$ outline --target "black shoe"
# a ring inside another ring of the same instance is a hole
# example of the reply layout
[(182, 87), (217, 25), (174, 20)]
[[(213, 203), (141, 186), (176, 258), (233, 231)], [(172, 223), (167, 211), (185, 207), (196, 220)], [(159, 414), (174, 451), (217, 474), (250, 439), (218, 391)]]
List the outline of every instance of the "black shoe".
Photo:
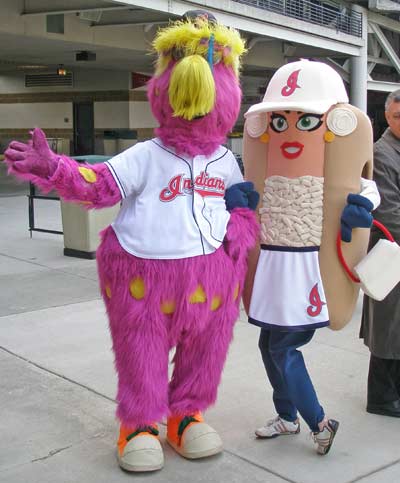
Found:
[(400, 399), (394, 401), (381, 404), (374, 404), (368, 403), (366, 410), (369, 413), (382, 415), (394, 417), (400, 417)]

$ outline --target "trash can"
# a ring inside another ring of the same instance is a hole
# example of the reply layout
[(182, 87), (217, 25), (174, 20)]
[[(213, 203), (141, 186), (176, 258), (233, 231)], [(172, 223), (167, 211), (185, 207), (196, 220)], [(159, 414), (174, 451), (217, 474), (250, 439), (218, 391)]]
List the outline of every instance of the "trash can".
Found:
[(104, 154), (107, 155), (112, 156), (116, 154), (117, 152), (117, 139), (115, 138), (104, 138)]
[(115, 130), (106, 130), (108, 131), (104, 131), (103, 143), (104, 147), (104, 155), (111, 156), (113, 156), (118, 153), (117, 148), (117, 134)]
[(116, 148), (118, 153), (124, 151), (130, 147), (137, 143), (137, 131), (133, 130), (127, 130), (121, 129), (117, 131), (117, 143)]
[[(96, 251), (100, 241), (99, 232), (111, 224), (119, 211), (120, 205), (118, 204), (112, 207), (97, 210), (86, 210), (77, 204), (61, 201), (61, 209), (64, 238), (64, 255), (69, 256), (88, 259), (94, 259), (96, 255)], [(89, 155), (85, 156), (79, 156), (72, 158), (78, 161), (83, 161), (90, 164), (96, 164), (110, 159), (110, 156), (104, 156)]]

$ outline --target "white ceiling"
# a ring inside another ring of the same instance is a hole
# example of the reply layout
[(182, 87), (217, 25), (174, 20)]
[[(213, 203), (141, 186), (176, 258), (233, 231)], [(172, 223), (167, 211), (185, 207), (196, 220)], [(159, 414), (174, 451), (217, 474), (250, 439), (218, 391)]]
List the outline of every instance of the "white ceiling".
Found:
[[(107, 47), (90, 44), (68, 42), (60, 40), (50, 40), (37, 37), (28, 37), (9, 34), (0, 32), (0, 71), (14, 71), (18, 65), (46, 65), (50, 68), (62, 64), (69, 68), (80, 67), (102, 69), (112, 69), (128, 71), (152, 71), (152, 66), (153, 58), (145, 52), (131, 49), (124, 49), (111, 47)], [(77, 51), (87, 50), (96, 52), (96, 61), (82, 62), (78, 62), (74, 59)]]
[[(61, 64), (72, 70), (76, 68), (121, 70), (125, 71), (152, 72), (154, 59), (150, 54), (150, 44), (148, 51), (104, 46), (64, 40), (13, 34), (0, 31), (0, 71), (15, 71), (20, 65), (44, 65), (50, 70)], [(169, 17), (164, 13), (148, 9), (127, 6), (120, 2), (96, 0), (15, 0), (14, 5), (19, 2), (19, 12), (27, 21), (48, 14), (59, 12), (64, 12), (68, 15), (76, 15), (80, 13), (90, 13), (101, 10), (101, 15), (97, 22), (81, 21), (90, 29), (96, 29), (97, 34), (102, 29), (101, 25), (118, 25), (119, 33), (125, 29), (140, 29), (145, 37), (151, 39), (161, 22), (167, 22)], [(244, 65), (243, 74), (250, 70), (249, 75), (264, 78), (267, 68), (258, 66), (255, 60), (252, 66)], [(75, 53), (84, 50), (94, 51), (96, 55), (96, 61), (80, 62), (75, 61)], [(308, 47), (307, 56), (323, 56), (324, 52), (313, 47)], [(270, 39), (274, 45), (273, 49), (282, 50), (281, 41)], [(296, 49), (296, 55), (306, 55), (300, 49)], [(0, 19), (2, 6), (0, 2)]]
[[(61, 63), (70, 68), (77, 67), (103, 69), (113, 69), (129, 71), (151, 71), (153, 59), (148, 51), (103, 46), (65, 40), (43, 38), (35, 36), (17, 35), (3, 31), (0, 23), (0, 71), (6, 71), (15, 70), (16, 65), (46, 65), (51, 68)], [(168, 22), (168, 16), (160, 12), (129, 6), (114, 2), (98, 0), (16, 0), (12, 7), (18, 7), (18, 12), (27, 22), (51, 14), (61, 12), (71, 15), (102, 13), (98, 21), (80, 20), (87, 29), (103, 29), (102, 25), (116, 25), (120, 29), (141, 29), (146, 30), (146, 37), (151, 38), (158, 26), (164, 22)], [(96, 61), (86, 62), (76, 62), (75, 53), (83, 50), (95, 51), (97, 57)], [(2, 7), (0, 2), (0, 19)]]

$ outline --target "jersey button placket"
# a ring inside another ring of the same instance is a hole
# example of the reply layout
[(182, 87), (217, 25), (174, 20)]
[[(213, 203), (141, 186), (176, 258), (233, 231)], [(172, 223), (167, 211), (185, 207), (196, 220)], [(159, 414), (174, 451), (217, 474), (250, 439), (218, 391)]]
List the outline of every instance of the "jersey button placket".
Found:
[(195, 181), (197, 176), (201, 175), (202, 165), (204, 164), (204, 160), (203, 156), (195, 156), (193, 159), (193, 190), (194, 208), (194, 212), (198, 225), (203, 235), (204, 233), (204, 220), (202, 215), (203, 201), (202, 197), (196, 190)]
[(196, 192), (195, 181), (199, 173), (199, 168), (201, 165), (201, 161), (199, 164), (199, 159), (202, 156), (195, 156), (192, 160), (192, 173), (193, 195), (193, 215), (196, 223), (198, 227), (201, 241), (203, 249), (204, 254), (204, 247), (203, 232), (204, 228), (202, 222), (201, 207), (202, 209), (202, 202), (200, 195)]

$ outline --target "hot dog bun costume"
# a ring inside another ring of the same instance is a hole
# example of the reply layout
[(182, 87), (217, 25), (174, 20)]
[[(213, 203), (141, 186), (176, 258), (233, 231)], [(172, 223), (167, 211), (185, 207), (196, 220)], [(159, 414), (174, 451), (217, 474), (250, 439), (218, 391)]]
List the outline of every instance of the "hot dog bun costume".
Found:
[[(305, 330), (328, 326), (335, 330), (341, 328), (350, 320), (356, 303), (359, 287), (349, 279), (338, 259), (336, 249), (336, 237), (339, 230), (341, 217), (349, 194), (354, 193), (367, 200), (371, 210), (379, 204), (379, 195), (372, 178), (372, 132), (369, 118), (358, 109), (348, 104), (348, 98), (342, 79), (332, 68), (322, 63), (303, 60), (282, 66), (271, 79), (263, 101), (251, 107), (245, 115), (244, 158), (246, 176), (262, 195), (259, 207), (261, 226), (260, 246), (251, 253), (244, 297), (245, 306), (251, 323), (273, 330)], [(353, 229), (351, 243), (344, 243), (345, 258), (352, 267), (367, 253), (369, 229)]]
[[(101, 165), (80, 165), (65, 156), (58, 156), (50, 151), (40, 130), (34, 130), (32, 146), (13, 141), (7, 151), (6, 160), (12, 173), (24, 179), (29, 179), (45, 190), (56, 189), (64, 199), (84, 203), (87, 208), (110, 206), (122, 200), (121, 210), (114, 223), (103, 232), (97, 258), (101, 291), (108, 313), (118, 376), (117, 415), (121, 422), (118, 456), (120, 466), (129, 471), (151, 471), (163, 467), (163, 453), (158, 437), (157, 422), (168, 416), (167, 440), (177, 452), (188, 458), (201, 458), (222, 451), (222, 442), (216, 431), (205, 423), (200, 412), (214, 403), (235, 320), (239, 313), (239, 303), (244, 283), (247, 254), (258, 236), (258, 224), (254, 212), (243, 206), (228, 212), (224, 197), (226, 190), (243, 180), (235, 158), (222, 144), (235, 122), (240, 109), (241, 92), (238, 79), (239, 60), (245, 46), (238, 33), (219, 24), (204, 12), (172, 24), (159, 32), (154, 41), (154, 49), (158, 56), (156, 71), (148, 86), (148, 95), (152, 110), (159, 123), (154, 139), (139, 143)], [(176, 347), (172, 380), (168, 380), (169, 350)]]

